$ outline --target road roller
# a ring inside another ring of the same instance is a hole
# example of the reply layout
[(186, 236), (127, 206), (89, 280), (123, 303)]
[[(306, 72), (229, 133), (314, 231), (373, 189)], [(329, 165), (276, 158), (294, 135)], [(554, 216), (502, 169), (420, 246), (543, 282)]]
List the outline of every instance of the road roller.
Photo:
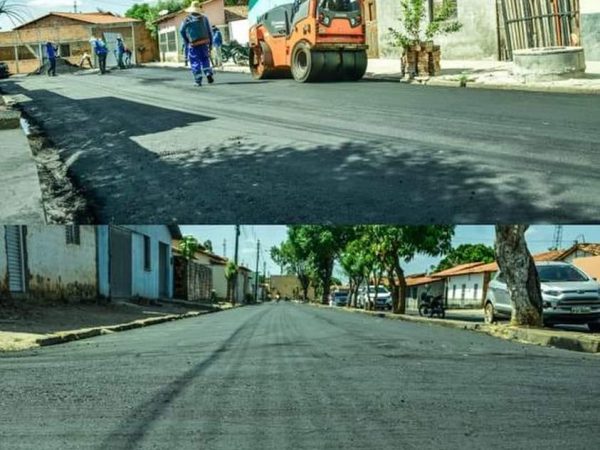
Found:
[(291, 3), (287, 0), (255, 0), (250, 2), (249, 18), (252, 25), (249, 32), (250, 57), (249, 62), (251, 73), (255, 79), (292, 77), (299, 82), (343, 81), (356, 81), (364, 76), (367, 66), (367, 54), (366, 35), (363, 10), (363, 0), (295, 0)]

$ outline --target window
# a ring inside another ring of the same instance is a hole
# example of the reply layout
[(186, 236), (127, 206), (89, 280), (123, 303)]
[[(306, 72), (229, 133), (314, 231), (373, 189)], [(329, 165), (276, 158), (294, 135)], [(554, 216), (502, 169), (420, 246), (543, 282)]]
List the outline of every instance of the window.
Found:
[(66, 57), (70, 57), (71, 55), (71, 53), (70, 44), (60, 44), (59, 49), (59, 55), (64, 58)]
[(12, 47), (0, 47), (0, 61), (11, 61), (15, 59), (15, 48), (11, 46)]
[(463, 300), (465, 299), (466, 289), (466, 284), (462, 284), (461, 289), (461, 300)]
[(78, 225), (66, 225), (65, 228), (66, 240), (66, 244), (80, 245), (80, 226)]
[(442, 14), (444, 16), (443, 20), (456, 20), (458, 17), (458, 0), (428, 0), (429, 5), (429, 16), (432, 21), (438, 20)]
[(175, 31), (171, 31), (167, 33), (166, 32), (167, 42), (167, 51), (170, 52), (177, 52), (177, 48), (176, 35)]
[(144, 270), (149, 271), (151, 271), (151, 243), (150, 238), (151, 237), (143, 235), (144, 241), (144, 249), (143, 253), (144, 263)]
[(478, 289), (479, 287), (477, 283), (475, 284), (474, 285), (473, 294), (473, 298), (476, 299), (478, 298)]
[(454, 283), (452, 293), (452, 298), (455, 299), (456, 297), (456, 286)]
[(159, 34), (159, 44), (160, 52), (163, 53), (167, 52), (167, 40), (166, 33), (163, 33)]

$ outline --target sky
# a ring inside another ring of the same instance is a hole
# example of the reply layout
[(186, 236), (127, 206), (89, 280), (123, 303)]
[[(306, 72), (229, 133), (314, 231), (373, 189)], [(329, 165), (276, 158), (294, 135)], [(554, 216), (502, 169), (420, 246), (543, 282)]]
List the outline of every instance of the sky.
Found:
[[(18, 4), (22, 6), (22, 15), (26, 17), (27, 21), (34, 19), (50, 12), (73, 12), (73, 0), (8, 0), (8, 2)], [(138, 0), (137, 2), (133, 0), (77, 0), (77, 7), (79, 12), (91, 12), (95, 11), (99, 8), (105, 11), (110, 11), (117, 14), (123, 15), (128, 8), (135, 3), (144, 3), (144, 0)], [(0, 17), (0, 31), (6, 31), (12, 29), (14, 25), (5, 17)], [(154, 3), (154, 1), (147, 1), (147, 3)]]
[[(267, 274), (280, 274), (280, 269), (269, 257), (270, 248), (278, 245), (286, 239), (287, 231), (285, 226), (242, 226), (239, 242), (239, 262), (255, 271), (257, 239), (261, 244), (259, 269), (262, 273), (263, 267), (263, 261), (267, 260)], [(181, 226), (181, 230), (184, 235), (193, 235), (200, 241), (211, 240), (214, 252), (232, 259), (234, 255), (235, 229), (234, 225), (228, 226), (211, 225), (209, 226)], [(457, 226), (452, 243), (454, 247), (463, 244), (474, 244), (481, 243), (493, 247), (495, 234), (493, 226), (476, 225), (478, 226)], [(571, 247), (574, 241), (600, 243), (600, 226), (564, 226), (563, 231), (562, 248)], [(530, 227), (526, 235), (529, 248), (532, 253), (537, 253), (545, 251), (552, 246), (555, 227), (550, 225), (537, 225)], [(402, 264), (406, 274), (411, 274), (427, 272), (432, 265), (436, 265), (443, 257), (431, 257), (424, 255), (417, 255), (412, 261)], [(343, 279), (343, 275), (338, 271), (335, 275)], [(222, 252), (224, 240), (226, 244), (226, 251)]]

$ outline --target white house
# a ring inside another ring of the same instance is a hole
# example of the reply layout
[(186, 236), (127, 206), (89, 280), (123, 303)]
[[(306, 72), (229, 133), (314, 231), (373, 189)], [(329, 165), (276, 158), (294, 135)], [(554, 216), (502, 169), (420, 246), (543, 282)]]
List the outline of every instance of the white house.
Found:
[(25, 298), (50, 301), (95, 298), (98, 294), (96, 248), (96, 230), (94, 226), (62, 225), (5, 225), (0, 228), (0, 297)]
[(443, 279), (433, 278), (424, 274), (417, 274), (413, 275), (406, 276), (407, 290), (406, 300), (407, 302), (407, 309), (417, 310), (420, 298), (423, 293), (434, 296), (435, 297), (444, 294), (444, 290), (445, 284)]

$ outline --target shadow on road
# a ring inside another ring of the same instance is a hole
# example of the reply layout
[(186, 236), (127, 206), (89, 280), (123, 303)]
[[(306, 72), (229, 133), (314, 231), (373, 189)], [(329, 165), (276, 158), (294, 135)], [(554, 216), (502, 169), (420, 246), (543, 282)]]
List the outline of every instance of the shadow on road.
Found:
[[(528, 173), (508, 174), (501, 172), (507, 156), (499, 151), (486, 153), (487, 164), (475, 164), (464, 149), (408, 139), (361, 141), (349, 136), (347, 141), (337, 145), (269, 145), (255, 142), (245, 136), (204, 145), (205, 134), (212, 130), (210, 116), (183, 112), (111, 97), (71, 99), (46, 90), (24, 90), (14, 83), (2, 86), (11, 93), (24, 93), (34, 101), (22, 104), (30, 116), (42, 123), (79, 185), (83, 187), (97, 206), (96, 216), (104, 223), (249, 223), (366, 223), (399, 222), (407, 224), (440, 223), (488, 223), (500, 221), (557, 221), (590, 222), (590, 212), (573, 204), (531, 200), (536, 188), (529, 185)], [(149, 151), (140, 141), (140, 137), (177, 129), (180, 136), (198, 135), (189, 147), (175, 146), (170, 133), (160, 150)], [(554, 179), (551, 191), (559, 193), (572, 187)], [(511, 161), (523, 160), (523, 166), (531, 165), (531, 155), (511, 155)], [(594, 166), (578, 171), (580, 177), (596, 176)]]

